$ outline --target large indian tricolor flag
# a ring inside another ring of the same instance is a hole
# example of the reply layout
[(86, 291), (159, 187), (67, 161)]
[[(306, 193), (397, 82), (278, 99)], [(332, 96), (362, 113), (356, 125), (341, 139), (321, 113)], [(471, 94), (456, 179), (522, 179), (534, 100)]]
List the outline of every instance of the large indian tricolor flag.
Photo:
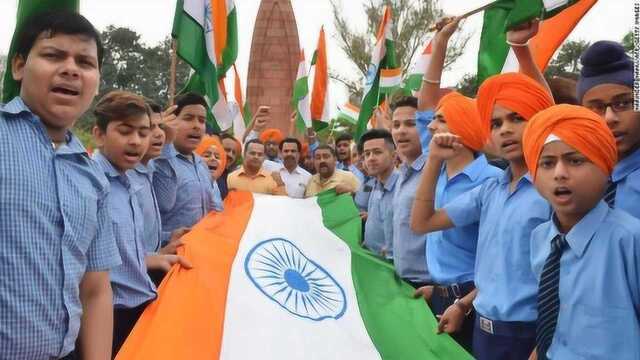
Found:
[(302, 199), (232, 192), (226, 199), (224, 213), (210, 213), (186, 236), (185, 245), (179, 251), (194, 264), (191, 270), (174, 267), (160, 286), (158, 299), (147, 308), (118, 355), (117, 359), (369, 359), (423, 360), (430, 359), (471, 359), (448, 335), (436, 335), (436, 321), (422, 300), (412, 299), (413, 289), (398, 279), (391, 265), (373, 256), (358, 245), (361, 228), (359, 215), (350, 196), (328, 192), (312, 198)]

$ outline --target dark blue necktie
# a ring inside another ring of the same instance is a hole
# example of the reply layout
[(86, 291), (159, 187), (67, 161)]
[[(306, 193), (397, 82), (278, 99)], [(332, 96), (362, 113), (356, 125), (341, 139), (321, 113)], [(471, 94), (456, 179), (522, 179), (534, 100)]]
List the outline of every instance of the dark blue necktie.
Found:
[(537, 302), (538, 308), (538, 315), (536, 337), (538, 359), (547, 360), (546, 353), (550, 346), (555, 332), (558, 316), (560, 303), (559, 296), (560, 259), (567, 244), (565, 237), (562, 235), (557, 235), (551, 242), (551, 250), (544, 265), (539, 285)]
[(614, 208), (615, 206), (616, 191), (617, 187), (617, 183), (610, 181), (608, 186), (605, 192), (604, 199), (604, 201), (608, 204), (610, 208)]

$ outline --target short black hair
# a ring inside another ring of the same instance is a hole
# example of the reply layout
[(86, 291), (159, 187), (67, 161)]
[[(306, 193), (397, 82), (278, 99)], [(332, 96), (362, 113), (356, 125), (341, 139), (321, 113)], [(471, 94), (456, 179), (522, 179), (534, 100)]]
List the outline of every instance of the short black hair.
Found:
[(259, 144), (264, 146), (264, 143), (258, 139), (251, 139), (245, 143), (244, 148), (243, 154), (246, 154), (251, 144)]
[(337, 156), (334, 148), (327, 144), (320, 144), (314, 151), (314, 155), (315, 157), (315, 153), (319, 150), (329, 150), (332, 155), (335, 158)]
[(58, 34), (73, 35), (80, 35), (85, 36), (95, 41), (97, 48), (98, 69), (101, 69), (104, 52), (104, 48), (98, 32), (92, 24), (83, 16), (76, 12), (70, 11), (57, 10), (53, 11), (46, 11), (40, 12), (26, 19), (20, 28), (17, 37), (15, 56), (19, 56), (26, 61), (29, 54), (34, 45), (41, 34), (46, 33), (49, 38), (53, 37)]
[(152, 113), (162, 113), (163, 111), (162, 107), (157, 103), (154, 101), (149, 99), (145, 99)]
[(361, 154), (364, 150), (364, 145), (366, 141), (377, 139), (383, 139), (385, 143), (389, 145), (395, 150), (396, 146), (391, 134), (388, 130), (375, 128), (369, 130), (362, 135), (358, 144), (358, 152)]
[(350, 143), (353, 139), (353, 137), (351, 134), (347, 133), (341, 133), (336, 139), (334, 143), (336, 145), (340, 142), (345, 141), (349, 141)]
[(416, 97), (412, 96), (404, 96), (399, 98), (391, 104), (391, 110), (394, 111), (398, 108), (401, 107), (411, 107), (417, 109), (418, 107), (418, 100)]
[(177, 106), (176, 110), (174, 112), (176, 116), (179, 115), (183, 108), (190, 105), (203, 105), (207, 110), (208, 105), (204, 97), (196, 93), (192, 92), (187, 92), (176, 97), (175, 102)]
[(286, 137), (281, 143), (280, 141), (279, 148), (281, 152), (283, 149), (283, 144), (288, 143), (295, 143), (297, 147), (298, 151), (298, 152), (302, 152), (302, 146), (301, 142), (297, 139), (292, 137)]

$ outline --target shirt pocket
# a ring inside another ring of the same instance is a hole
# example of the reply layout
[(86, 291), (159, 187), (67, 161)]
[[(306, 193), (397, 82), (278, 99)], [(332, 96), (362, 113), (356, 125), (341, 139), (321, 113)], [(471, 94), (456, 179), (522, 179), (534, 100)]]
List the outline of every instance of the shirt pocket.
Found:
[[(605, 305), (597, 307), (576, 303), (573, 307), (573, 315), (571, 320), (570, 330), (567, 335), (572, 351), (589, 359), (636, 359), (637, 354), (630, 354), (625, 348), (638, 341), (637, 325), (632, 324), (637, 321), (634, 311)], [(623, 355), (619, 357), (613, 354)], [(628, 358), (623, 354), (628, 354)]]

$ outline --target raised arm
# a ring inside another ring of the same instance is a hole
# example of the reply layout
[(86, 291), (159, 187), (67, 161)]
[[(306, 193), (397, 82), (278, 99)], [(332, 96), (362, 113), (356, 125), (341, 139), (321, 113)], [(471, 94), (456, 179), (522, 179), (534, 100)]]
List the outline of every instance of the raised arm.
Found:
[(439, 100), (440, 82), (445, 60), (448, 43), (450, 38), (457, 28), (460, 21), (460, 18), (443, 18), (437, 22), (436, 28), (439, 29), (432, 40), (432, 54), (430, 63), (424, 75), (422, 85), (418, 97), (418, 111), (434, 110)]
[(456, 152), (463, 146), (460, 141), (458, 135), (446, 134), (436, 134), (431, 141), (428, 160), (423, 170), (419, 186), (417, 190), (411, 214), (411, 230), (420, 234), (442, 230), (453, 227), (453, 223), (444, 210), (435, 210), (435, 197), (437, 181), (442, 167), (443, 161), (456, 155)]
[(550, 88), (542, 73), (535, 62), (528, 43), (538, 32), (539, 28), (539, 21), (537, 19), (521, 25), (507, 32), (507, 42), (513, 50), (519, 64), (519, 71), (523, 74), (528, 76), (533, 79), (545, 88), (550, 95), (551, 93)]

